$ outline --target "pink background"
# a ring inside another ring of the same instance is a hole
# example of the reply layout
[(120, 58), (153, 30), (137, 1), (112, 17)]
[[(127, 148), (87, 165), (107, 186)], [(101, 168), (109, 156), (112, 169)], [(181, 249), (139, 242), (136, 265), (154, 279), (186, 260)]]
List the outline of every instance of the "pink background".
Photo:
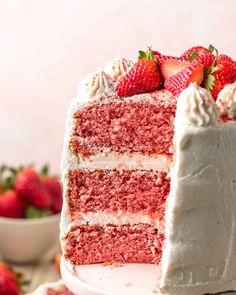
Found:
[(64, 125), (67, 106), (76, 94), (78, 82), (90, 72), (104, 66), (108, 60), (118, 55), (135, 58), (137, 51), (151, 45), (156, 49), (167, 54), (180, 54), (189, 47), (200, 44), (206, 46), (210, 43), (214, 44), (220, 51), (235, 57), (235, 34), (236, 0), (200, 0), (196, 1), (182, 0), (163, 1), (155, 0), (54, 0), (0, 0), (0, 150), (0, 163), (17, 164), (34, 162), (38, 164), (49, 162), (54, 172), (58, 172), (64, 132)]

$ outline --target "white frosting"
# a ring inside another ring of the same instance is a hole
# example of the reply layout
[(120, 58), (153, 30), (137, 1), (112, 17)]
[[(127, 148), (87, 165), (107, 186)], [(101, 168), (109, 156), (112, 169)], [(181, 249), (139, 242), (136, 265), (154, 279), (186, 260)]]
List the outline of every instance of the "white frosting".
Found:
[(110, 76), (109, 76), (103, 71), (98, 71), (96, 72), (91, 74), (83, 80), (80, 84), (78, 88), (78, 95), (80, 98), (82, 102), (87, 102), (96, 100), (102, 97), (110, 92), (114, 92), (116, 84), (115, 83)]
[(189, 295), (212, 294), (236, 289), (236, 168), (235, 148), (236, 144), (236, 124), (232, 122), (214, 124), (207, 128), (200, 128), (176, 125), (176, 157), (171, 182), (171, 190), (167, 205), (166, 224), (166, 246), (164, 250), (162, 261), (163, 271), (162, 284), (163, 294), (173, 295)]
[(176, 120), (176, 124), (181, 124), (198, 127), (203, 126), (207, 126), (215, 124), (218, 118), (218, 114), (219, 112), (214, 100), (211, 95), (210, 92), (205, 89), (200, 87), (195, 83), (191, 83), (185, 90), (183, 90), (178, 99), (177, 107)]
[(114, 80), (118, 82), (119, 81), (123, 78), (123, 77), (130, 69), (133, 65), (133, 62), (130, 60), (124, 58), (118, 57), (108, 62), (104, 69), (105, 72)]
[(224, 116), (225, 116), (231, 119), (234, 118), (236, 118), (236, 81), (235, 83), (226, 85), (220, 92), (218, 95), (217, 101), (216, 102), (220, 110), (221, 115)]

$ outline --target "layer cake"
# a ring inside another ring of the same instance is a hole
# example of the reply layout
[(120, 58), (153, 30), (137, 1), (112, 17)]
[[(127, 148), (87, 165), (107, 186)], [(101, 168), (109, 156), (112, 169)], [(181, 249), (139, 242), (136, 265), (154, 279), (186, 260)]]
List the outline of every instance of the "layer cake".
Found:
[[(196, 61), (192, 62), (187, 71), (180, 75), (185, 69), (174, 74), (171, 82), (162, 81), (145, 72), (145, 83), (136, 83), (140, 79), (142, 62), (133, 63), (128, 60), (119, 58), (108, 63), (104, 70), (93, 73), (80, 83), (78, 95), (71, 104), (68, 112), (62, 162), (62, 173), (64, 189), (64, 200), (61, 223), (61, 239), (63, 254), (73, 272), (73, 266), (82, 264), (105, 263), (153, 263), (162, 265), (162, 281), (158, 288), (162, 294), (196, 294), (214, 293), (236, 289), (236, 235), (235, 231), (236, 213), (236, 159), (235, 155), (236, 137), (236, 103), (235, 84), (225, 85), (215, 101), (208, 90), (202, 88), (204, 64)], [(182, 77), (186, 80), (179, 82), (180, 96), (168, 86)], [(167, 72), (163, 71), (161, 79), (165, 78)], [(191, 75), (189, 81), (184, 78), (187, 74)], [(143, 90), (145, 85), (149, 85), (147, 92)], [(157, 89), (153, 88), (154, 82), (159, 85)], [(231, 82), (235, 81), (236, 70), (234, 74)], [(128, 74), (129, 86), (125, 85)], [(192, 68), (197, 69), (192, 75)]]

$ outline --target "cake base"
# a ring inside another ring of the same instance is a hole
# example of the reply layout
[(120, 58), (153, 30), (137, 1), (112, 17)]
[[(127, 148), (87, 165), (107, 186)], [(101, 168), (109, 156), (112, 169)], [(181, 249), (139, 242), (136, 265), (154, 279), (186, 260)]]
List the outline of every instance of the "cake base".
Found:
[(159, 270), (159, 266), (151, 264), (126, 264), (119, 266), (105, 266), (101, 264), (85, 265), (77, 266), (76, 269), (77, 276), (69, 270), (63, 257), (61, 260), (61, 276), (67, 288), (77, 295), (81, 294), (86, 295), (150, 295), (159, 294), (154, 290), (156, 282), (160, 279)]
[[(80, 265), (75, 268), (77, 275), (73, 274), (69, 269), (65, 260), (62, 257), (61, 262), (61, 275), (64, 282), (68, 289), (76, 295), (144, 295), (156, 295), (160, 294), (157, 287), (155, 287), (157, 282), (160, 281), (160, 267), (152, 264), (124, 264), (120, 266), (105, 266), (101, 264), (87, 265)], [(218, 295), (236, 295), (236, 292), (228, 292), (226, 293), (218, 293)]]

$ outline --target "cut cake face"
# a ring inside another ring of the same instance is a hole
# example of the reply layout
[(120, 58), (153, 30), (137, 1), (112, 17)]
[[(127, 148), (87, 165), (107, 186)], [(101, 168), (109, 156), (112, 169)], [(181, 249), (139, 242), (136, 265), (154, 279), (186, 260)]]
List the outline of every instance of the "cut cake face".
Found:
[[(64, 200), (61, 223), (61, 243), (64, 256), (71, 269), (76, 265), (99, 263), (162, 263), (162, 285), (157, 287), (164, 294), (195, 294), (216, 293), (236, 289), (236, 235), (235, 231), (236, 215), (236, 124), (235, 120), (236, 108), (235, 84), (223, 88), (215, 102), (209, 91), (190, 81), (179, 97), (164, 89), (123, 97), (117, 94), (133, 90), (124, 86), (126, 80), (140, 91), (142, 84), (138, 84), (131, 79), (140, 79), (140, 67), (124, 59), (118, 59), (106, 65), (107, 72), (96, 72), (81, 82), (78, 91), (78, 97), (72, 102), (68, 112), (66, 131), (62, 161), (62, 176), (64, 188)], [(152, 73), (148, 73), (151, 80), (159, 81)], [(198, 71), (194, 73), (199, 84)], [(146, 68), (146, 63), (142, 62), (142, 66)], [(179, 72), (178, 79), (182, 78)]]

